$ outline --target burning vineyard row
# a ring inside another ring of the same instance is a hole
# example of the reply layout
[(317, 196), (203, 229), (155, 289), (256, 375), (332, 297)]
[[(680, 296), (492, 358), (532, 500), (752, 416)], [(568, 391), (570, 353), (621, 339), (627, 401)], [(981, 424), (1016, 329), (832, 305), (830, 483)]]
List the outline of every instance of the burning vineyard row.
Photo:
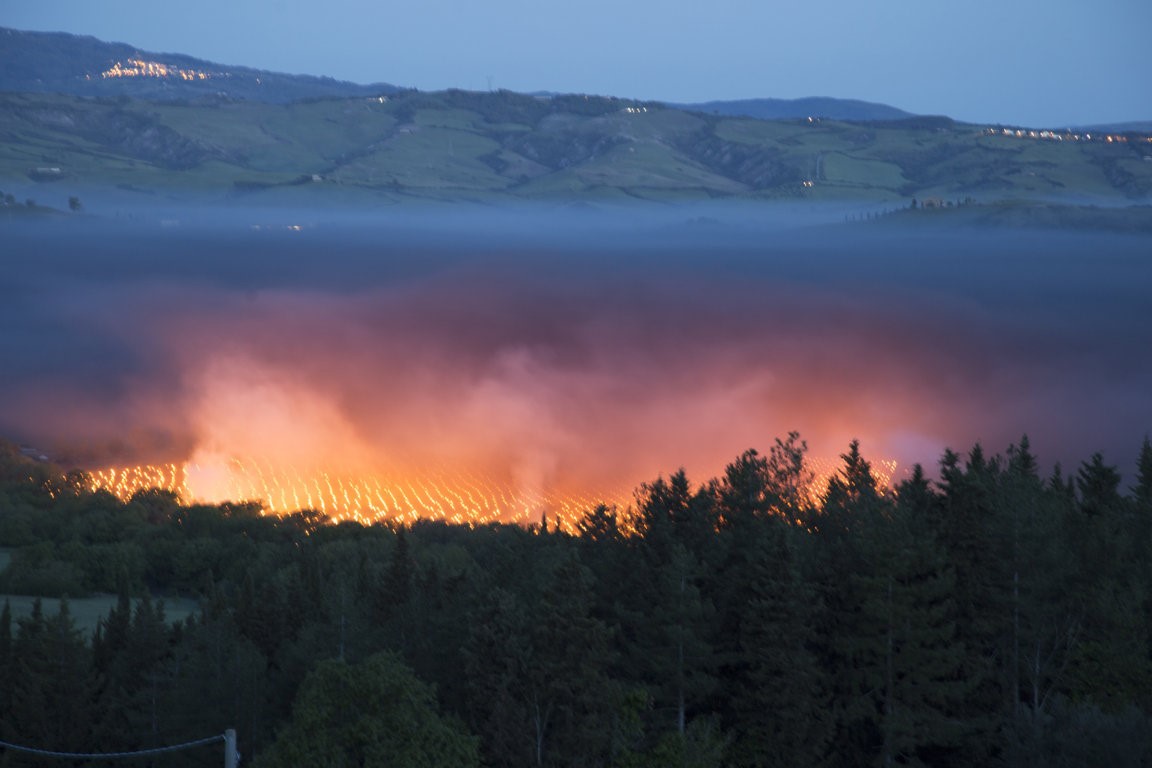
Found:
[[(544, 515), (565, 530), (574, 530), (578, 519), (601, 503), (623, 509), (630, 505), (634, 486), (600, 491), (575, 492), (556, 488), (534, 488), (461, 470), (440, 470), (406, 475), (387, 473), (365, 475), (275, 467), (259, 461), (231, 458), (212, 466), (188, 462), (97, 469), (88, 473), (92, 490), (105, 490), (126, 501), (139, 491), (155, 488), (175, 493), (185, 502), (258, 501), (267, 513), (280, 515), (309, 508), (323, 513), (334, 522), (354, 521), (365, 524), (383, 521), (411, 523), (421, 519), (446, 521), (455, 524), (482, 525), (498, 522), (524, 524), (538, 521)], [(822, 494), (837, 466), (833, 462), (817, 459), (807, 462), (815, 477), (809, 491), (815, 498)], [(896, 461), (883, 460), (873, 463), (873, 471), (881, 485), (889, 486), (896, 471)]]

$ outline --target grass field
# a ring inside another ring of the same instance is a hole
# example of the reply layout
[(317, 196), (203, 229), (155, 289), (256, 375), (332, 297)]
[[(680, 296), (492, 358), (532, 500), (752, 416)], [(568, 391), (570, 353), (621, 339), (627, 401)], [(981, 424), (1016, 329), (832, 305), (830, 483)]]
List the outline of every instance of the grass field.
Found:
[[(78, 628), (88, 636), (95, 630), (99, 620), (105, 616), (116, 604), (118, 596), (109, 594), (100, 594), (84, 598), (68, 599), (69, 610)], [(50, 616), (58, 614), (60, 604), (60, 599), (25, 595), (12, 595), (0, 593), (0, 606), (6, 602), (10, 605), (14, 620), (30, 615), (35, 599), (41, 599), (43, 613)], [(169, 622), (181, 621), (200, 609), (197, 601), (184, 598), (162, 598), (166, 616)], [(7, 568), (12, 559), (11, 550), (0, 548), (0, 572)]]
[[(100, 619), (106, 616), (111, 609), (115, 607), (118, 599), (115, 595), (103, 594), (81, 599), (68, 599), (69, 610), (77, 627), (88, 637), (94, 632)], [(181, 621), (196, 612), (199, 608), (197, 601), (181, 598), (163, 600), (165, 615), (169, 622)], [(11, 608), (14, 621), (31, 614), (36, 596), (8, 595), (0, 594), (0, 605), (7, 601)], [(52, 616), (58, 613), (61, 600), (54, 598), (40, 598), (44, 615)]]
[[(290, 104), (236, 103), (195, 105), (89, 101), (59, 95), (0, 94), (0, 190), (15, 190), (21, 199), (76, 194), (68, 188), (116, 187), (140, 190), (159, 199), (179, 200), (181, 195), (253, 202), (331, 197), (347, 204), (399, 199), (493, 199), (655, 197), (663, 199), (766, 198), (891, 200), (895, 198), (1058, 199), (1110, 203), (1152, 200), (1152, 149), (1147, 142), (1060, 142), (992, 135), (977, 126), (957, 124), (849, 123), (820, 119), (768, 121), (700, 115), (655, 106), (641, 108), (622, 102), (561, 103), (512, 94), (458, 94), (415, 93), (382, 101), (364, 98), (320, 100)], [(315, 176), (325, 183), (301, 193)]]

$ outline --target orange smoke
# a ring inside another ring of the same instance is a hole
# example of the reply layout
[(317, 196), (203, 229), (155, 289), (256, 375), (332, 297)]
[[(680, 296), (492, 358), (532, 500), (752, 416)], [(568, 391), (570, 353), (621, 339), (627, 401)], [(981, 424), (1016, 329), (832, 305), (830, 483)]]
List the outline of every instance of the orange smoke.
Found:
[[(848, 352), (846, 341), (811, 327), (758, 329), (710, 302), (668, 316), (653, 308), (599, 302), (584, 307), (585, 296), (509, 296), (507, 288), (476, 279), (465, 290), (457, 277), (403, 290), (371, 290), (341, 296), (299, 291), (266, 291), (225, 301), (213, 296), (211, 314), (196, 302), (183, 310), (165, 294), (152, 294), (140, 312), (169, 315), (149, 328), (152, 345), (170, 351), (177, 375), (165, 398), (149, 380), (134, 393), (143, 413), (165, 421), (181, 433), (159, 486), (179, 493), (187, 502), (258, 501), (274, 514), (311, 507), (339, 520), (410, 520), (417, 517), (474, 523), (538, 521), (543, 513), (568, 526), (599, 502), (627, 508), (638, 485), (684, 466), (696, 482), (719, 475), (727, 462), (749, 447), (763, 448), (794, 427), (812, 444), (819, 487), (839, 465), (835, 457), (856, 436), (867, 450), (891, 423), (904, 423), (911, 399), (877, 397), (877, 376), (887, 355), (882, 345), (863, 356)], [(157, 471), (144, 466), (95, 474), (94, 483), (123, 497), (151, 482)], [(659, 285), (658, 303), (686, 305), (676, 286)], [(889, 452), (873, 463), (884, 482), (891, 481), (896, 461)], [(808, 376), (834, 362), (844, 381)], [(737, 308), (753, 304), (737, 295)]]

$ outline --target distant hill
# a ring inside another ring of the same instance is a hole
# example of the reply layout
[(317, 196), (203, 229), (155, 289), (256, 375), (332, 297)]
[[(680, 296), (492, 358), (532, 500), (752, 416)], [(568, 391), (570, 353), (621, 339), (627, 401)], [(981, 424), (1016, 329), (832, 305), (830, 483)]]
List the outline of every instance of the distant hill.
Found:
[(714, 101), (690, 104), (668, 104), (668, 106), (692, 111), (724, 116), (739, 116), (770, 120), (818, 117), (848, 121), (890, 121), (913, 117), (911, 113), (887, 105), (857, 100), (822, 97), (810, 97), (790, 100), (767, 98), (727, 101)]
[(183, 102), (89, 99), (53, 94), (0, 94), (0, 190), (58, 207), (76, 193), (93, 212), (92, 187), (153, 199), (243, 199), (270, 204), (370, 204), (408, 200), (690, 200), (713, 199), (868, 200), (906, 205), (912, 197), (947, 201), (1013, 199), (1074, 200), (1078, 202), (1146, 202), (1152, 199), (1152, 163), (1144, 158), (1145, 142), (1054, 141), (925, 118), (866, 123), (816, 119), (770, 121), (687, 112), (656, 104), (593, 96), (534, 97), (510, 92), (404, 92), (391, 95), (272, 104), (255, 101)]
[(103, 42), (93, 37), (59, 33), (29, 32), (0, 27), (0, 91), (24, 93), (55, 93), (89, 97), (128, 97), (147, 100), (176, 101), (244, 100), (281, 103), (313, 98), (333, 98), (395, 93), (399, 88), (388, 84), (362, 85), (307, 75), (291, 75), (237, 66), (224, 65), (180, 54), (146, 52), (128, 44)]
[(224, 66), (176, 54), (153, 54), (87, 37), (0, 30), (0, 190), (19, 199), (64, 209), (69, 196), (82, 195), (86, 211), (98, 211), (100, 199), (249, 201), (270, 205), (372, 205), (411, 200), (651, 200), (758, 199), (865, 201), (902, 207), (915, 197), (926, 203), (1020, 199), (1110, 204), (1152, 201), (1152, 164), (1144, 137), (1079, 137), (960, 124), (944, 117), (913, 116), (890, 107), (834, 99), (762, 100), (743, 104), (776, 105), (775, 119), (722, 113), (719, 107), (670, 108), (664, 104), (600, 96), (452, 90), (430, 93)]

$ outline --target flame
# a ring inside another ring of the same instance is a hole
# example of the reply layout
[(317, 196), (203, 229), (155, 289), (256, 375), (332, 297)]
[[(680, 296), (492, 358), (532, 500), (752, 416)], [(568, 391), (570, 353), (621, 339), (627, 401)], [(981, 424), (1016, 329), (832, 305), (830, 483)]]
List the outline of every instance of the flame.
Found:
[[(256, 459), (231, 457), (207, 452), (187, 462), (98, 469), (89, 473), (91, 490), (104, 490), (127, 502), (136, 492), (154, 488), (175, 493), (186, 503), (217, 503), (225, 501), (257, 501), (267, 514), (283, 515), (303, 509), (319, 510), (335, 523), (353, 521), (366, 525), (378, 522), (410, 524), (420, 520), (443, 521), (459, 525), (481, 526), (496, 522), (523, 524), (535, 523), (545, 514), (552, 523), (571, 533), (585, 513), (602, 504), (626, 510), (632, 499), (632, 488), (616, 488), (603, 491), (581, 491), (505, 481), (473, 472), (440, 468), (419, 473), (383, 472), (365, 475), (334, 470), (310, 470), (276, 465)], [(838, 464), (822, 459), (811, 459), (807, 467), (816, 475), (808, 494), (813, 500), (823, 494)], [(897, 469), (897, 461), (885, 459), (872, 463), (874, 476), (882, 486), (889, 487)]]
[(422, 519), (472, 525), (505, 522), (524, 524), (538, 521), (543, 513), (569, 531), (585, 512), (600, 504), (625, 508), (631, 492), (621, 488), (602, 493), (570, 491), (556, 488), (542, 490), (531, 485), (499, 480), (469, 472), (436, 470), (416, 474), (382, 473), (361, 475), (333, 470), (305, 471), (295, 467), (275, 466), (265, 461), (212, 454), (205, 454), (187, 462), (98, 469), (89, 473), (91, 490), (104, 490), (127, 502), (135, 493), (153, 488), (173, 492), (187, 503), (217, 503), (225, 501), (259, 501), (267, 514), (281, 515), (304, 509), (321, 511), (334, 522), (355, 521), (365, 525), (383, 521), (409, 523)]

